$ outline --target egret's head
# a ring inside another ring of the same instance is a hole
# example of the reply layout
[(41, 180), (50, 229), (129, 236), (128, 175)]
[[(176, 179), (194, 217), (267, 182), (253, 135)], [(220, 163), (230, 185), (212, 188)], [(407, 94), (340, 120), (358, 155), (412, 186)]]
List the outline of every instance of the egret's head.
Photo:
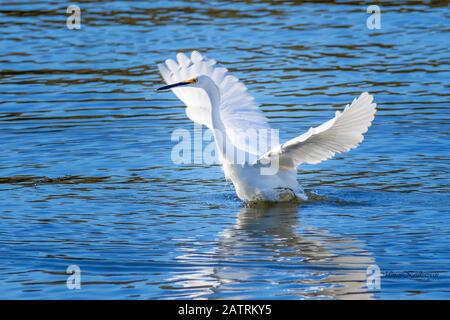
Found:
[(186, 86), (190, 85), (191, 86), (195, 86), (199, 81), (199, 77), (194, 78), (190, 79), (187, 80), (172, 84), (161, 87), (156, 90), (159, 91), (168, 90), (170, 89), (181, 86)]

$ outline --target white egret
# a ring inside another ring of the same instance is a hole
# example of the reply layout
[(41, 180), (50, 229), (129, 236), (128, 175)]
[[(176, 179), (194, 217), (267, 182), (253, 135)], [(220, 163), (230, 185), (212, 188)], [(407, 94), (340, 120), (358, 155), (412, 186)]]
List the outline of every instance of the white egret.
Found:
[[(345, 152), (358, 146), (375, 116), (376, 104), (372, 103), (373, 97), (365, 91), (341, 112), (337, 111), (334, 118), (284, 143), (275, 145), (271, 142), (260, 145), (249, 139), (245, 132), (250, 129), (260, 132), (270, 129), (266, 118), (247, 91), (246, 87), (235, 77), (227, 74), (228, 70), (217, 65), (215, 60), (208, 59), (195, 50), (189, 59), (184, 53), (177, 53), (177, 62), (168, 58), (164, 64), (158, 65), (161, 74), (167, 85), (157, 90), (170, 90), (187, 106), (186, 114), (193, 121), (204, 125), (212, 130), (218, 153), (226, 178), (232, 181), (239, 198), (244, 201), (283, 201), (295, 198), (306, 200), (306, 196), (296, 177), (298, 166), (303, 163), (316, 164), (331, 158), (337, 153)], [(237, 164), (228, 145), (255, 157), (256, 161), (247, 160)], [(276, 170), (269, 174), (262, 169), (276, 164)]]

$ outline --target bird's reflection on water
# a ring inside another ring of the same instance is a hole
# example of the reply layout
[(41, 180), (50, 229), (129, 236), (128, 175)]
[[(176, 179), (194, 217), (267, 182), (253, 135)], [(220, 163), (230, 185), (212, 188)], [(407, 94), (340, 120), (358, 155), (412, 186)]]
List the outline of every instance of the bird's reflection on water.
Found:
[[(195, 251), (177, 258), (191, 264), (195, 261), (201, 265), (193, 271), (179, 274), (169, 280), (178, 284), (173, 289), (193, 289), (190, 298), (215, 298), (219, 297), (236, 298), (250, 298), (257, 290), (261, 297), (265, 298), (264, 291), (277, 292), (276, 297), (355, 299), (373, 299), (373, 293), (366, 288), (366, 271), (368, 266), (375, 264), (373, 256), (364, 249), (360, 241), (330, 235), (325, 231), (302, 225), (300, 205), (291, 203), (286, 203), (251, 207), (244, 207), (240, 209), (234, 226), (221, 232), (218, 237), (217, 246), (210, 252), (199, 261)], [(263, 276), (267, 269), (272, 270), (270, 279), (264, 280)], [(254, 283), (259, 279), (259, 285)]]

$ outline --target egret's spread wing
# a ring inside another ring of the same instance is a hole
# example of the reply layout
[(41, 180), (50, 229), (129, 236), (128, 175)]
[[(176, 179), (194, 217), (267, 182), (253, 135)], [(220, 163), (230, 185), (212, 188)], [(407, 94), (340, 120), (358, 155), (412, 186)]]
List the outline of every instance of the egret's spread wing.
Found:
[(374, 117), (376, 110), (376, 104), (372, 103), (373, 98), (369, 93), (365, 92), (356, 99), (341, 112), (337, 111), (334, 118), (315, 128), (310, 128), (307, 132), (272, 149), (259, 159), (262, 163), (268, 163), (274, 159), (278, 159), (280, 167), (293, 168), (302, 163), (315, 164), (331, 158), (337, 153), (345, 152), (356, 147), (363, 139), (363, 135), (368, 129)]
[[(227, 74), (228, 70), (217, 65), (215, 60), (209, 59), (203, 56), (198, 51), (193, 51), (190, 58), (182, 53), (177, 53), (177, 61), (169, 59), (163, 64), (158, 65), (161, 74), (167, 84), (171, 84), (193, 78), (202, 75), (207, 75), (213, 80), (220, 91), (221, 98), (220, 111), (220, 117), (226, 129), (227, 134), (230, 139), (237, 148), (256, 154), (261, 155), (270, 149), (270, 145), (264, 150), (256, 150), (256, 145), (248, 142), (247, 135), (245, 134), (247, 129), (258, 130), (263, 129), (268, 130), (269, 126), (266, 118), (254, 101), (253, 97), (248, 94), (246, 86), (235, 77)], [(202, 89), (185, 86), (186, 87), (177, 87), (172, 89), (175, 95), (187, 106), (186, 113), (191, 120), (211, 128), (211, 120), (209, 104), (209, 100), (206, 94)]]

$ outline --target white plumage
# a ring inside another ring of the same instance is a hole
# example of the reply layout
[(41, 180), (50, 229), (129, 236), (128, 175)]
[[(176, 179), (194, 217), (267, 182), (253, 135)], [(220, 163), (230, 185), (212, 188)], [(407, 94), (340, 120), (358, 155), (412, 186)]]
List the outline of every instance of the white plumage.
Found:
[(303, 163), (316, 164), (331, 158), (337, 153), (345, 152), (356, 147), (364, 139), (363, 135), (368, 129), (374, 117), (376, 110), (376, 104), (372, 103), (373, 97), (366, 92), (356, 99), (341, 112), (337, 111), (334, 118), (315, 128), (310, 128), (307, 132), (276, 147), (261, 157), (263, 159), (269, 159), (272, 157), (279, 157), (281, 167), (293, 168)]
[[(167, 84), (171, 84), (197, 77), (200, 75), (206, 75), (212, 79), (220, 90), (220, 114), (222, 122), (229, 132), (228, 138), (233, 142), (235, 146), (243, 150), (247, 150), (255, 155), (269, 150), (270, 145), (266, 150), (256, 150), (256, 146), (248, 144), (243, 138), (243, 134), (249, 127), (258, 130), (263, 129), (270, 130), (267, 119), (254, 101), (254, 98), (248, 94), (246, 86), (234, 76), (227, 74), (228, 70), (217, 65), (215, 60), (204, 58), (198, 51), (193, 51), (190, 60), (184, 53), (177, 53), (177, 59), (178, 63), (171, 59), (166, 60), (167, 63), (158, 65), (161, 75)], [(212, 127), (210, 119), (209, 98), (205, 91), (199, 88), (183, 86), (172, 89), (175, 95), (187, 106), (186, 113), (189, 118), (193, 121), (204, 125), (211, 129)]]
[[(311, 128), (305, 133), (282, 144), (274, 145), (270, 139), (261, 145), (249, 140), (246, 133), (250, 129), (260, 133), (270, 129), (267, 119), (247, 91), (246, 87), (235, 77), (227, 74), (227, 69), (217, 65), (215, 60), (209, 59), (194, 51), (189, 59), (184, 53), (177, 53), (177, 62), (170, 59), (158, 66), (162, 76), (176, 96), (187, 106), (186, 114), (192, 121), (203, 124), (213, 131), (219, 155), (226, 177), (232, 181), (239, 198), (245, 201), (255, 201), (259, 200), (278, 201), (289, 200), (293, 197), (307, 199), (296, 178), (296, 167), (303, 163), (315, 164), (331, 158), (337, 153), (345, 152), (358, 146), (374, 118), (376, 106), (371, 95), (364, 92), (341, 112), (337, 111), (334, 118), (315, 128)], [(255, 156), (257, 161), (248, 161), (237, 163), (226, 146), (229, 142), (236, 150)], [(275, 165), (277, 170), (269, 174), (263, 169)], [(188, 83), (185, 81), (195, 79)]]

